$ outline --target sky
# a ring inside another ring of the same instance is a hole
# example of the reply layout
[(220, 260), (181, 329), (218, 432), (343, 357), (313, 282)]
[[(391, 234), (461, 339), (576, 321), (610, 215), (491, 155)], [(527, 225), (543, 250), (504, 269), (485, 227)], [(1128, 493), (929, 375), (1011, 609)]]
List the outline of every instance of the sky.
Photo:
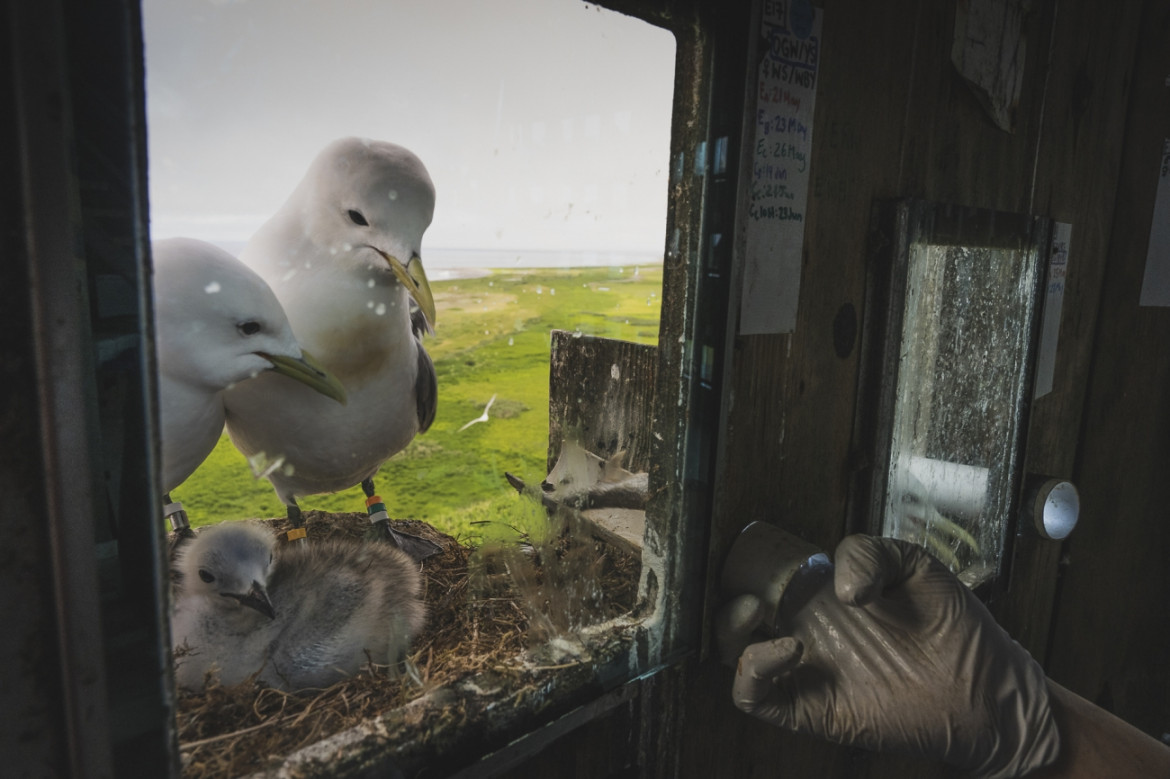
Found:
[(675, 42), (670, 32), (578, 0), (144, 0), (150, 191), (153, 238), (184, 235), (238, 247), (284, 201), (319, 150), (338, 137), (353, 135), (391, 141), (412, 149), (427, 166), (437, 190), (436, 216), (423, 241), (426, 247), (505, 250), (530, 249), (661, 252), (664, 241)]

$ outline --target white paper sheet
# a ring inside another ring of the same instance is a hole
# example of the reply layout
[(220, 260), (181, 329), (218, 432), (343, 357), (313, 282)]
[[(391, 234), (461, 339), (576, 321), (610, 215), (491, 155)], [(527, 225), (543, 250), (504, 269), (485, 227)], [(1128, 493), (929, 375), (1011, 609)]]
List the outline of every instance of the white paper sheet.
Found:
[(740, 335), (793, 332), (796, 321), (810, 169), (816, 87), (821, 41), (822, 13), (806, 0), (763, 0), (761, 34), (769, 45), (761, 60), (757, 83), (757, 107), (752, 156), (751, 187), (745, 243), (745, 268), (739, 327)]

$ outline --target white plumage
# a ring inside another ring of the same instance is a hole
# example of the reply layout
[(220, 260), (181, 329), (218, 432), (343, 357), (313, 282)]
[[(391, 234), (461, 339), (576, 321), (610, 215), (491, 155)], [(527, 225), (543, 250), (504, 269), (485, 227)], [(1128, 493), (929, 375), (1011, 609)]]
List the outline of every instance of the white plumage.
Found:
[(274, 293), (259, 276), (221, 248), (195, 239), (177, 238), (153, 242), (154, 295), (162, 450), (162, 491), (166, 493), (186, 479), (210, 453), (224, 430), (223, 390), (266, 372), (272, 372), (276, 384), (294, 384), (331, 405), (341, 407), (346, 395), (338, 382), (303, 352)]
[[(271, 285), (300, 340), (345, 385), (349, 402), (344, 408), (300, 387), (259, 377), (226, 393), (227, 423), (232, 442), (246, 455), (284, 464), (268, 475), (295, 524), (300, 521), (296, 497), (340, 490), (361, 483), (372, 494), (371, 480), (381, 464), (429, 427), (435, 412), (435, 372), (419, 338), (421, 329), (431, 329), (435, 314), (433, 299), (420, 261), (421, 241), (434, 213), (434, 189), (423, 163), (405, 148), (383, 142), (349, 138), (329, 144), (317, 157), (288, 200), (248, 243), (240, 257)], [(419, 306), (412, 322), (411, 299)]]
[(288, 690), (324, 687), (355, 673), (369, 664), (392, 665), (404, 659), (411, 640), (425, 624), (425, 607), (420, 598), (421, 581), (417, 562), (388, 544), (333, 541), (276, 547), (274, 534), (262, 526), (247, 522), (228, 522), (205, 529), (181, 549), (176, 564), (182, 582), (171, 620), (176, 659), (176, 678), (181, 687), (200, 689), (210, 671), (225, 685), (237, 684), (254, 674), (267, 685)]

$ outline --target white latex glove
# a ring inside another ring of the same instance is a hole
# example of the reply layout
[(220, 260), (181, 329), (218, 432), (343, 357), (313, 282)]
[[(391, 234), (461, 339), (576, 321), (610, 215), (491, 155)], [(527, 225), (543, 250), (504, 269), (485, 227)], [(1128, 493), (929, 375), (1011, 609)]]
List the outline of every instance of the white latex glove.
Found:
[(994, 620), (982, 603), (937, 560), (919, 546), (893, 539), (851, 535), (837, 547), (834, 570), (789, 586), (780, 605), (779, 630), (783, 637), (747, 645), (761, 620), (760, 601), (753, 595), (740, 596), (723, 608), (718, 619), (717, 640), (725, 662), (739, 656), (732, 696), (738, 708), (775, 725), (852, 746), (926, 756), (958, 766), (987, 779), (1022, 776), (1057, 759), (1060, 738), (1051, 713), (1044, 671)]

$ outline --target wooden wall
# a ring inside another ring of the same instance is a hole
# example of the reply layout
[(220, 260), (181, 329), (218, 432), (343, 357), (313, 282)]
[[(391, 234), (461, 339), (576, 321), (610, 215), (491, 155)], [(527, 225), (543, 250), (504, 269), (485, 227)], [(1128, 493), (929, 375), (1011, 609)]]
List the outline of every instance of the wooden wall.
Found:
[(1049, 655), (1049, 673), (1067, 686), (1157, 736), (1170, 731), (1170, 309), (1138, 306), (1163, 139), (1170, 135), (1170, 2), (1146, 2), (1141, 20), (1123, 135), (1116, 136), (1124, 151), (1105, 260), (1102, 290), (1076, 473), (1082, 496), (1082, 523), (1069, 539)]
[[(1166, 312), (1136, 309), (1154, 169), (1163, 129), (1147, 127), (1142, 164), (1122, 171), (1123, 150), (1130, 144), (1135, 52), (1156, 49), (1162, 61), (1149, 69), (1151, 85), (1168, 74), (1165, 0), (1102, 7), (1087, 1), (1037, 2), (1027, 24), (1026, 79), (1013, 135), (994, 127), (949, 63), (955, 4), (904, 0), (887, 3), (826, 2), (814, 135), (813, 171), (797, 329), (792, 335), (737, 337), (729, 377), (729, 412), (708, 563), (716, 571), (735, 533), (751, 519), (768, 519), (830, 549), (850, 530), (848, 504), (851, 485), (869, 465), (854, 430), (861, 339), (841, 338), (842, 322), (864, 321), (867, 223), (874, 200), (904, 196), (1043, 215), (1074, 225), (1053, 392), (1033, 404), (1026, 470), (1076, 479), (1086, 495), (1083, 525), (1074, 535), (1062, 590), (1051, 673), (1074, 690), (1101, 700), (1158, 735), (1170, 726), (1165, 670), (1167, 617), (1167, 508), (1157, 508), (1156, 472), (1166, 479), (1170, 431), (1156, 398), (1169, 399)], [(737, 713), (727, 699), (731, 675), (707, 659), (693, 670), (682, 745), (683, 776), (941, 776), (946, 769), (888, 757), (872, 758), (766, 729)], [(1024, 538), (1017, 544), (1011, 591), (993, 606), (1004, 625), (1041, 660), (1047, 656), (1061, 544)], [(1144, 174), (1144, 210), (1118, 200), (1118, 192)], [(1144, 464), (1135, 469), (1118, 449), (1129, 439)], [(1165, 89), (1141, 100), (1165, 106)], [(1116, 496), (1123, 482), (1135, 490), (1127, 501)], [(1120, 532), (1103, 554), (1101, 536)], [(1109, 508), (1115, 500), (1125, 507), (1125, 519)], [(1113, 222), (1122, 209), (1133, 217)], [(1133, 640), (1127, 649), (1114, 636)]]

